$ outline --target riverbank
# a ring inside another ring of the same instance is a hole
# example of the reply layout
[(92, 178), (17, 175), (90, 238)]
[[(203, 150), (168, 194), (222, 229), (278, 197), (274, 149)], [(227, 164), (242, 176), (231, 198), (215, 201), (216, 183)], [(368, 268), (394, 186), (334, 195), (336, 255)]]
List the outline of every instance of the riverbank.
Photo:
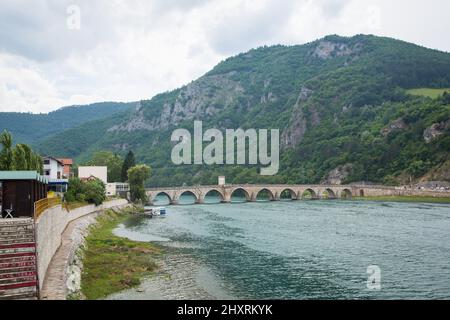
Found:
[(437, 197), (417, 196), (380, 196), (376, 197), (356, 197), (352, 198), (355, 200), (366, 201), (373, 201), (394, 202), (400, 202), (423, 203), (435, 203), (450, 204), (450, 197)]
[(154, 245), (149, 243), (132, 241), (128, 239), (113, 235), (113, 230), (127, 219), (132, 214), (134, 209), (126, 209), (119, 211), (108, 210), (97, 218), (97, 222), (90, 228), (89, 233), (85, 240), (85, 244), (82, 250), (82, 260), (83, 268), (81, 278), (81, 292), (72, 296), (75, 299), (84, 298), (89, 300), (100, 299), (117, 292), (135, 287), (140, 285), (142, 279), (151, 275), (156, 271), (158, 266), (156, 260), (160, 257), (162, 253), (161, 249)]
[(64, 300), (71, 291), (71, 287), (76, 287), (80, 272), (77, 271), (73, 261), (78, 261), (77, 250), (84, 242), (84, 238), (91, 224), (95, 223), (95, 217), (105, 211), (111, 209), (118, 211), (130, 206), (127, 200), (121, 199), (105, 202), (100, 206), (90, 205), (83, 206), (69, 211), (62, 206), (55, 206), (43, 212), (35, 222), (35, 228), (37, 251), (37, 269), (39, 277), (40, 299), (57, 300)]

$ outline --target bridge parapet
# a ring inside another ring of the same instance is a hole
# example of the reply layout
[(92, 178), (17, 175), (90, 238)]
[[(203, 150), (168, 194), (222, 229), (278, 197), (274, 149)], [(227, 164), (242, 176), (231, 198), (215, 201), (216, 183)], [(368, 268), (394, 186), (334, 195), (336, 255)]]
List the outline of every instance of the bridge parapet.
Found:
[(241, 185), (226, 185), (220, 186), (216, 185), (204, 186), (190, 186), (159, 188), (150, 188), (146, 190), (150, 203), (153, 203), (155, 198), (161, 194), (165, 194), (169, 199), (171, 204), (178, 204), (181, 196), (185, 194), (192, 194), (195, 198), (195, 202), (199, 204), (204, 202), (206, 197), (209, 193), (214, 191), (218, 193), (221, 198), (221, 201), (227, 203), (232, 202), (232, 196), (239, 190), (243, 193), (247, 201), (252, 202), (257, 200), (260, 193), (264, 191), (268, 194), (269, 200), (274, 201), (282, 200), (283, 195), (290, 195), (291, 200), (314, 199), (346, 199), (354, 197), (379, 196), (422, 195), (437, 197), (450, 197), (450, 192), (434, 192), (420, 191), (396, 187), (392, 187), (371, 185), (259, 185), (243, 184)]

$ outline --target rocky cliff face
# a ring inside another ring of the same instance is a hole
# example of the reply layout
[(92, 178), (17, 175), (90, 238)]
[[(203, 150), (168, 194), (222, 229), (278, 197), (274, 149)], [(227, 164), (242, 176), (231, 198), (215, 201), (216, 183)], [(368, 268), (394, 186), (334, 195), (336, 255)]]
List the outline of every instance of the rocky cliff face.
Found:
[(326, 178), (322, 182), (322, 184), (341, 185), (351, 174), (353, 170), (353, 165), (351, 164), (346, 164), (341, 166), (340, 166), (331, 171)]
[(298, 97), (293, 109), (289, 125), (282, 133), (281, 142), (283, 148), (294, 147), (299, 144), (302, 140), (307, 130), (307, 119), (304, 112), (303, 108), (305, 103), (310, 97), (313, 93), (313, 91), (303, 86), (302, 86)]
[(425, 130), (423, 136), (426, 143), (428, 144), (430, 143), (447, 132), (450, 131), (450, 119), (448, 120), (440, 123), (436, 123), (431, 126)]
[[(178, 94), (174, 101), (166, 101), (162, 106), (160, 116), (147, 118), (143, 107), (140, 104), (131, 119), (112, 127), (107, 131), (111, 132), (124, 131), (131, 132), (141, 130), (155, 131), (167, 129), (170, 127), (175, 126), (186, 120), (203, 119), (213, 115), (237, 102), (239, 98), (245, 98), (245, 90), (239, 82), (232, 80), (232, 77), (236, 72), (231, 72), (227, 74), (205, 76), (194, 82), (178, 90)], [(272, 93), (267, 95), (266, 99), (271, 100), (275, 99)]]
[(321, 41), (313, 51), (313, 56), (325, 60), (335, 58), (333, 57), (349, 56), (358, 54), (362, 48), (362, 44), (358, 43), (351, 46), (342, 43), (338, 43), (330, 41)]
[(383, 136), (387, 136), (391, 133), (395, 131), (405, 130), (409, 127), (405, 122), (403, 118), (400, 118), (391, 123), (391, 124), (382, 130), (382, 134)]

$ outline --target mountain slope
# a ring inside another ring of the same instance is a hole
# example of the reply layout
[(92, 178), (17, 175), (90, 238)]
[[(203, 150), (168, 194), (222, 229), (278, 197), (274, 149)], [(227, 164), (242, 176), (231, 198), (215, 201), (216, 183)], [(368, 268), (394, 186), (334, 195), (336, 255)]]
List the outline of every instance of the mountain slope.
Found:
[(82, 106), (75, 106), (65, 107), (46, 114), (21, 113), (9, 112), (0, 113), (0, 129), (5, 129), (11, 132), (18, 143), (26, 143), (33, 144), (55, 134), (88, 122), (94, 120), (106, 118), (117, 112), (122, 112), (130, 109), (133, 104), (125, 103), (105, 102)]
[[(450, 54), (428, 49), (394, 39), (360, 35), (350, 38), (331, 36), (305, 45), (262, 47), (225, 60), (204, 76), (184, 87), (141, 102), (136, 109), (120, 118), (109, 118), (105, 122), (83, 126), (54, 137), (40, 144), (42, 150), (57, 153), (65, 140), (77, 146), (68, 154), (85, 160), (96, 150), (105, 149), (120, 153), (132, 149), (139, 160), (150, 164), (154, 167), (152, 185), (174, 185), (182, 183), (215, 183), (218, 175), (226, 175), (229, 182), (263, 182), (315, 183), (323, 181), (346, 182), (367, 180), (394, 184), (407, 176), (418, 177), (449, 159), (450, 139), (446, 122), (450, 117), (448, 95), (433, 99), (409, 95), (406, 89), (423, 88), (450, 88)], [(187, 166), (175, 167), (170, 164), (170, 133), (180, 127), (191, 129), (195, 119), (203, 120), (204, 128), (279, 128), (281, 132), (282, 151), (280, 174), (273, 177), (260, 177), (256, 167), (231, 166), (219, 167)], [(435, 125), (438, 134), (426, 140), (423, 135)], [(90, 135), (90, 144), (84, 144), (76, 137), (80, 134)]]

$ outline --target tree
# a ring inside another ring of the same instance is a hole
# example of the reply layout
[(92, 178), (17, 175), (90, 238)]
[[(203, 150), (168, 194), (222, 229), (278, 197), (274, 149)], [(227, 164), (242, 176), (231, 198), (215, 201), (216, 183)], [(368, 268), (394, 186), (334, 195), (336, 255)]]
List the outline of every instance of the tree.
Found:
[(87, 202), (95, 204), (97, 206), (103, 203), (104, 200), (106, 200), (106, 190), (105, 185), (102, 181), (98, 179), (93, 179), (95, 180), (91, 180), (84, 183), (84, 197)]
[(409, 174), (410, 174), (415, 178), (419, 177), (424, 174), (425, 174), (428, 169), (429, 171), (430, 164), (421, 160), (416, 160), (418, 161), (413, 161), (409, 166), (407, 170)]
[(450, 104), (450, 95), (446, 90), (443, 95), (443, 99), (445, 104)]
[(24, 149), (24, 145), (18, 144), (13, 150), (13, 170), (27, 170), (28, 166), (27, 155), (27, 151), (25, 147)]
[(4, 130), (4, 131), (0, 136), (0, 143), (2, 146), (2, 150), (0, 154), (0, 169), (3, 170), (7, 171), (9, 170), (13, 170), (13, 142), (11, 134), (6, 130)]
[(65, 194), (65, 202), (82, 202), (87, 201), (88, 203), (92, 203), (98, 206), (103, 203), (106, 198), (106, 191), (104, 183), (101, 180), (97, 179), (86, 181), (82, 181), (78, 178), (71, 178), (69, 181), (69, 186), (67, 191)]
[(18, 144), (13, 148), (13, 140), (11, 134), (5, 130), (0, 136), (0, 143), (3, 147), (0, 155), (0, 170), (7, 170), (5, 171), (14, 170), (37, 171), (42, 174), (43, 168), (42, 158), (37, 153), (33, 152), (29, 146), (25, 144)]
[(133, 167), (128, 170), (128, 179), (130, 186), (131, 201), (136, 202), (147, 202), (147, 197), (145, 191), (145, 181), (149, 179), (151, 174), (151, 168), (146, 165), (138, 165)]
[(35, 153), (32, 154), (32, 160), (31, 158), (32, 164), (32, 168), (33, 168), (41, 174), (43, 174), (43, 162), (42, 158), (39, 154)]
[(106, 166), (108, 169), (108, 182), (122, 182), (121, 175), (121, 171), (123, 163), (122, 158), (116, 154), (108, 151), (100, 151), (93, 154), (92, 159), (85, 164), (92, 166)]
[(76, 177), (69, 179), (68, 189), (64, 196), (65, 196), (65, 201), (70, 202), (74, 202), (78, 201), (81, 202), (85, 201), (83, 186), (83, 182), (77, 177)]
[(130, 150), (126, 156), (122, 166), (121, 177), (121, 181), (124, 182), (128, 181), (128, 170), (133, 167), (135, 166), (135, 160), (134, 153)]

